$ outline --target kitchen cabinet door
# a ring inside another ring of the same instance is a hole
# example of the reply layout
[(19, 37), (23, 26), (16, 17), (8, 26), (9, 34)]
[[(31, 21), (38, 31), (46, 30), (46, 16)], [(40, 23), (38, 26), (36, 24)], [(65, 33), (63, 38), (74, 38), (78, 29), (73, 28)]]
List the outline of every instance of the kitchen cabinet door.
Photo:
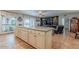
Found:
[(45, 48), (45, 32), (40, 32), (42, 31), (38, 32), (40, 31), (36, 31), (36, 48), (37, 48), (41, 49), (42, 47), (42, 49)]
[(28, 38), (29, 40), (28, 35), (28, 30), (25, 30), (24, 34), (25, 33), (24, 37), (25, 35), (24, 40), (26, 42), (28, 42)]
[(29, 30), (29, 44), (30, 44), (34, 47), (36, 47), (36, 43), (35, 40), (36, 42), (35, 38), (36, 40), (35, 36), (36, 38), (35, 31), (31, 30)]
[(22, 29), (22, 34), (21, 35), (23, 40), (25, 40), (26, 39), (25, 34), (26, 36), (26, 32), (23, 30)]
[(15, 31), (15, 36), (18, 36), (18, 28), (16, 28)]
[(21, 31), (19, 27), (18, 30), (18, 37), (21, 38), (20, 35), (21, 37)]
[(20, 27), (18, 30), (18, 37), (22, 39), (23, 39), (23, 33), (24, 33), (22, 29)]

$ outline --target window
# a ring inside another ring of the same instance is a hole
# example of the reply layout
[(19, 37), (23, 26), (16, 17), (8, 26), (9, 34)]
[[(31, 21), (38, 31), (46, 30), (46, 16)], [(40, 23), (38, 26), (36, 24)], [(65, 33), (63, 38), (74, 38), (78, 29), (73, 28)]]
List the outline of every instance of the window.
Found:
[(30, 18), (30, 27), (34, 27), (35, 25), (35, 19), (37, 18), (31, 17)]
[(24, 20), (24, 27), (29, 27), (30, 23), (29, 17), (25, 17)]
[(34, 17), (25, 17), (24, 20), (24, 27), (34, 27), (35, 26), (35, 22), (36, 18)]
[(16, 18), (11, 16), (2, 16), (2, 32), (5, 32), (14, 31), (16, 23)]

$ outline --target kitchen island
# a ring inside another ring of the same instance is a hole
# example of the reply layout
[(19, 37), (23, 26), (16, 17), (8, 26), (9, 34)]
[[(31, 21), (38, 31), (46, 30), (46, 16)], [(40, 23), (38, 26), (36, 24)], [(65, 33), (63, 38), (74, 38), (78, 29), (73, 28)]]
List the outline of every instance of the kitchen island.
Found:
[(34, 47), (38, 49), (48, 49), (52, 48), (52, 28), (44, 27), (17, 27), (15, 31), (15, 36), (16, 36), (23, 40)]

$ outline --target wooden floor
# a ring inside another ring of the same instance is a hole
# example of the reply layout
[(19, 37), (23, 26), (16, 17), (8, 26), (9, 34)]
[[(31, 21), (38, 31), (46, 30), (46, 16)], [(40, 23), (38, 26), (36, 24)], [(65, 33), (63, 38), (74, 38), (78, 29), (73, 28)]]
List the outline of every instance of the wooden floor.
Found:
[(53, 38), (53, 48), (68, 49), (79, 49), (79, 38), (75, 39), (75, 34), (73, 33), (69, 33), (65, 35), (60, 34), (56, 34), (52, 36)]
[[(53, 34), (52, 37), (53, 42), (51, 43), (53, 43), (52, 47), (53, 46), (52, 48), (56, 49), (54, 48), (59, 49), (71, 49), (71, 48), (75, 49), (79, 48), (79, 39), (73, 39), (75, 38), (75, 34), (73, 33), (68, 33), (68, 35), (58, 34)], [(31, 46), (25, 42), (20, 39), (16, 37), (12, 34), (4, 34), (6, 35), (2, 34), (4, 35), (0, 35), (0, 49), (33, 49), (35, 48)]]
[(27, 44), (27, 43), (16, 37), (12, 34), (2, 34), (4, 35), (0, 35), (0, 48), (3, 49), (32, 49), (35, 48), (31, 46)]

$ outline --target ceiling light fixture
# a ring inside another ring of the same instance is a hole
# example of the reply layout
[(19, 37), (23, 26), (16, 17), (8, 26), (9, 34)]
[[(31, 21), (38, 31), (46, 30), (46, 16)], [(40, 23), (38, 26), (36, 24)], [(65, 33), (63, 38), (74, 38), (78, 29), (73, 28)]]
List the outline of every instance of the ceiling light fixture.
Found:
[(43, 10), (39, 10), (38, 13), (38, 17), (44, 17), (45, 15), (45, 11)]

